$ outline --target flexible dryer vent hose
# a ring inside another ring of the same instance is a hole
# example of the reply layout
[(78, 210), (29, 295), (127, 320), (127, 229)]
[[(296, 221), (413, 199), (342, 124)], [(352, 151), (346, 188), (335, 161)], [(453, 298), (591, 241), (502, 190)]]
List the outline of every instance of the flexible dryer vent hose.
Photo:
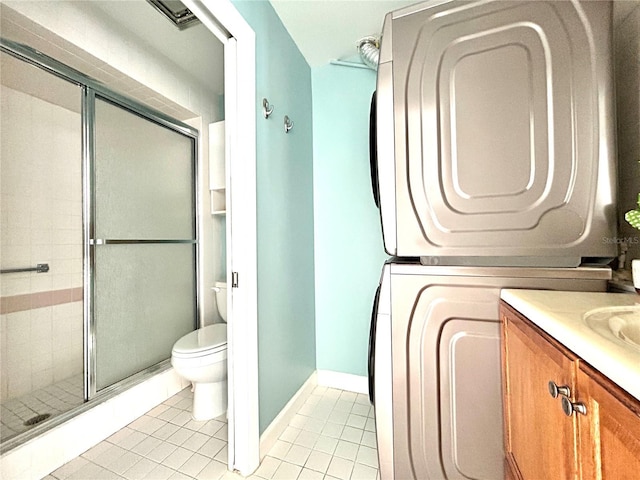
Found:
[(366, 66), (374, 70), (377, 70), (379, 59), (380, 38), (376, 36), (369, 36), (358, 40), (356, 46), (363, 62)]

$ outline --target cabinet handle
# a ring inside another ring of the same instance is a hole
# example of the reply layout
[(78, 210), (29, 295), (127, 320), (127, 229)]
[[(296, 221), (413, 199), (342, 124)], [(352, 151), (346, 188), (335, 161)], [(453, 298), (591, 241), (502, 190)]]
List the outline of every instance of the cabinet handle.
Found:
[(562, 407), (563, 411), (567, 416), (571, 416), (575, 412), (585, 415), (587, 414), (587, 410), (585, 405), (580, 402), (572, 403), (570, 399), (564, 396), (561, 401), (562, 403)]
[(553, 398), (557, 398), (560, 395), (570, 398), (571, 394), (569, 386), (559, 386), (553, 381), (548, 381), (548, 389), (549, 393)]

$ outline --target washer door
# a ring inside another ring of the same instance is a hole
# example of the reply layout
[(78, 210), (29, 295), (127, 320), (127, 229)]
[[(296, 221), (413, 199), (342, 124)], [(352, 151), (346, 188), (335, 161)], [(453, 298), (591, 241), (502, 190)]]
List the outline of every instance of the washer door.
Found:
[(375, 406), (375, 351), (377, 318), (378, 314), (378, 306), (380, 295), (380, 286), (378, 286), (374, 298), (371, 317), (368, 351), (368, 385), (369, 399), (371, 404)]
[(500, 331), (497, 310), (500, 288), (482, 285), (482, 279), (466, 278), (418, 277), (406, 275), (392, 278), (392, 290), (406, 292), (406, 296), (392, 303), (394, 402), (393, 407), (395, 478), (436, 479), (446, 478), (450, 480), (503, 478), (503, 439), (500, 361)]

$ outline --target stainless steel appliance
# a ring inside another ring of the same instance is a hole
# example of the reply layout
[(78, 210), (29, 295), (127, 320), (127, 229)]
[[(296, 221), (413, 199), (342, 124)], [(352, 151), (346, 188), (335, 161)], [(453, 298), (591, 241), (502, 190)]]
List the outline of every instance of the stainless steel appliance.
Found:
[(500, 377), (500, 325), (498, 315), (500, 288), (520, 288), (589, 291), (605, 291), (610, 269), (596, 267), (560, 268), (488, 267), (457, 267), (425, 266), (398, 258), (385, 263), (374, 309), (370, 350), (370, 394), (375, 405), (377, 438), (381, 478), (385, 480), (470, 479), (503, 480), (503, 434)]
[(498, 256), (502, 265), (577, 266), (586, 258), (613, 258), (616, 254), (614, 242), (606, 240), (615, 229), (616, 184), (611, 52), (611, 1), (440, 1), (424, 2), (386, 15), (384, 24), (377, 84), (377, 167), (372, 170), (378, 192), (385, 248), (389, 255), (427, 257), (430, 264), (493, 264)]
[(375, 405), (381, 480), (476, 479), (503, 479), (503, 461), (498, 308), (500, 288), (523, 288), (604, 291), (611, 272), (606, 265), (616, 254), (616, 184), (611, 52), (611, 3), (606, 1), (447, 1), (433, 0), (392, 12), (385, 17), (376, 92), (372, 105), (372, 183), (381, 218), (385, 249), (393, 258), (384, 267), (371, 324), (370, 347), (370, 394)]

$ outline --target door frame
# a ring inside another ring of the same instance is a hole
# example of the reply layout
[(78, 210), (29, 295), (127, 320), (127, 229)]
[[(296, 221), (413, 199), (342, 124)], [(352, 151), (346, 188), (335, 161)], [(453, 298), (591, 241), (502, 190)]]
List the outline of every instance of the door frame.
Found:
[(183, 0), (183, 2), (224, 45), (225, 162), (227, 167), (227, 284), (232, 285), (231, 276), (234, 271), (238, 273), (238, 288), (229, 288), (227, 336), (228, 354), (228, 467), (248, 477), (258, 466), (260, 461), (259, 438), (257, 307), (256, 150), (256, 98), (255, 33), (230, 0)]

